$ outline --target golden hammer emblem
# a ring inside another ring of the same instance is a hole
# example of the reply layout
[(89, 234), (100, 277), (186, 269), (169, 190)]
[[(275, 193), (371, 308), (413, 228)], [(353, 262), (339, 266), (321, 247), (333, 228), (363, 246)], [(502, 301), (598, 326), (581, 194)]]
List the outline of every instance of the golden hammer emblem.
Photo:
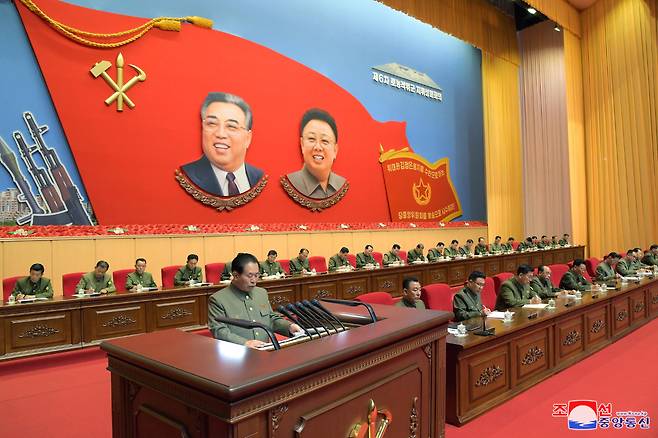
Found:
[(111, 61), (102, 60), (96, 63), (90, 70), (90, 72), (94, 78), (102, 77), (105, 81), (115, 92), (105, 100), (105, 104), (109, 106), (115, 101), (117, 102), (117, 111), (122, 112), (124, 101), (129, 108), (133, 109), (136, 105), (128, 96), (126, 92), (138, 82), (142, 82), (146, 80), (146, 73), (140, 68), (133, 64), (128, 64), (138, 73), (124, 84), (124, 60), (123, 56), (120, 52), (116, 59), (116, 64), (117, 76), (116, 81), (110, 77), (107, 71), (112, 65)]

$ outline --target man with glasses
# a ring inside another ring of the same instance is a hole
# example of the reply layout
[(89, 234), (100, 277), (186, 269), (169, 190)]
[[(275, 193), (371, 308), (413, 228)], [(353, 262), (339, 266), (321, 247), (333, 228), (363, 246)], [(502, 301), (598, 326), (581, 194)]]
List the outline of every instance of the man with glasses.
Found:
[(236, 196), (245, 192), (258, 183), (263, 176), (263, 171), (246, 163), (245, 157), (252, 139), (252, 113), (250, 107), (241, 97), (226, 93), (213, 92), (208, 94), (202, 105), (201, 111), (203, 156), (197, 160), (182, 166), (182, 170), (193, 183), (204, 191), (216, 196), (227, 197)]
[(266, 332), (259, 328), (247, 329), (222, 323), (216, 320), (218, 316), (260, 323), (277, 333), (288, 336), (302, 330), (299, 326), (286, 320), (279, 314), (272, 311), (266, 290), (257, 286), (259, 275), (259, 263), (254, 255), (246, 253), (239, 253), (231, 262), (233, 278), (230, 285), (211, 295), (209, 299), (208, 316), (208, 326), (214, 338), (246, 346), (252, 348), (257, 348), (270, 341)]
[(485, 285), (485, 274), (479, 271), (473, 271), (469, 276), (465, 287), (453, 297), (453, 311), (456, 321), (461, 321), (480, 316), (483, 312), (487, 315), (492, 311), (484, 306), (481, 300), (481, 292)]
[(526, 264), (520, 264), (517, 269), (517, 274), (502, 284), (498, 293), (495, 309), (499, 311), (504, 311), (509, 308), (518, 307), (531, 303), (536, 304), (541, 303), (541, 300), (531, 288), (530, 284), (533, 274), (533, 268)]

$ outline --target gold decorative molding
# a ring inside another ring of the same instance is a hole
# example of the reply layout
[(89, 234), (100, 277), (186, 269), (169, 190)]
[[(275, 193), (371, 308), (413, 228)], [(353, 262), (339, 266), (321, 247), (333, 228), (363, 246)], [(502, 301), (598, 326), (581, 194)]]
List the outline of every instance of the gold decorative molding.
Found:
[(130, 325), (137, 323), (136, 319), (130, 317), (123, 314), (119, 315), (115, 316), (101, 325), (104, 327), (118, 327)]
[(44, 324), (38, 324), (26, 330), (17, 337), (22, 338), (29, 338), (44, 337), (48, 337), (56, 334), (60, 332), (60, 330), (50, 327)]
[(628, 311), (625, 309), (617, 313), (616, 318), (616, 320), (620, 322), (625, 320), (626, 319), (628, 315)]
[(315, 297), (317, 299), (322, 298), (326, 298), (331, 296), (331, 292), (329, 290), (323, 289), (321, 289), (316, 292)]
[(600, 320), (596, 320), (592, 325), (590, 332), (595, 334), (599, 332), (604, 328), (606, 324), (604, 320), (598, 319)]
[(274, 295), (269, 297), (268, 297), (270, 304), (274, 307), (287, 303), (290, 303), (290, 301), (286, 296), (282, 295)]
[(486, 386), (496, 381), (500, 377), (504, 374), (502, 368), (498, 365), (493, 365), (486, 368), (482, 371), (475, 384), (476, 387)]
[(356, 295), (362, 292), (363, 292), (363, 287), (361, 286), (352, 285), (347, 288), (345, 292), (348, 295)]
[(412, 404), (412, 408), (411, 410), (409, 419), (410, 421), (409, 438), (417, 438), (417, 431), (419, 422), (419, 418), (417, 409), (417, 405), (418, 397), (414, 397)]
[(577, 330), (573, 330), (571, 331), (570, 331), (562, 342), (563, 347), (564, 346), (570, 346), (575, 344), (581, 339), (581, 335), (579, 331)]
[(374, 401), (371, 398), (368, 403), (368, 411), (366, 421), (353, 425), (348, 438), (383, 438), (390, 423), (392, 423), (393, 419), (391, 412), (386, 409), (378, 410)]
[(653, 295), (652, 298), (652, 304), (658, 304), (658, 293), (657, 295)]
[(290, 198), (302, 206), (309, 209), (314, 212), (320, 212), (338, 203), (346, 194), (349, 188), (349, 182), (346, 181), (338, 191), (329, 197), (322, 199), (316, 199), (305, 196), (295, 189), (292, 184), (286, 176), (280, 176), (280, 183)]
[(192, 312), (191, 312), (186, 309), (180, 307), (176, 307), (167, 311), (164, 315), (161, 316), (161, 319), (167, 319), (172, 320), (177, 319), (184, 318), (187, 316), (192, 315)]
[(386, 281), (382, 282), (382, 288), (387, 289), (389, 289), (393, 287), (393, 283), (389, 280), (384, 280)]
[(195, 185), (186, 177), (182, 171), (176, 168), (175, 177), (183, 189), (195, 199), (203, 204), (221, 211), (229, 211), (247, 204), (257, 197), (262, 191), (266, 185), (268, 180), (268, 176), (264, 175), (255, 186), (246, 192), (232, 197), (221, 197), (210, 194), (202, 190)]
[(544, 353), (542, 349), (536, 346), (532, 346), (526, 353), (522, 361), (522, 365), (530, 365), (534, 363), (538, 360), (544, 357)]
[(431, 361), (432, 355), (432, 349), (431, 344), (426, 344), (428, 345), (423, 346), (423, 350), (428, 359)]
[(638, 313), (644, 310), (645, 306), (644, 302), (636, 302), (634, 305), (634, 313)]
[(282, 404), (270, 410), (269, 414), (270, 414), (271, 433), (270, 438), (275, 438), (277, 430), (279, 429), (280, 423), (283, 417), (288, 410), (289, 409), (287, 404)]

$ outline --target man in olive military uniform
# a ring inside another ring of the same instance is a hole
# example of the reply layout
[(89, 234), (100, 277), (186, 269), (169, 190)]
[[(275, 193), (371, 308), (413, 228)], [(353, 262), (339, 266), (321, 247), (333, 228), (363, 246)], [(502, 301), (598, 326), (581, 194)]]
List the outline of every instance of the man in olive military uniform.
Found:
[(475, 255), (488, 255), (489, 251), (484, 237), (479, 237), (478, 239), (478, 243), (475, 247), (474, 251)]
[(414, 249), (410, 250), (407, 254), (407, 259), (408, 263), (412, 263), (416, 261), (426, 261), (425, 255), (423, 254), (424, 250), (424, 246), (422, 243), (418, 243)]
[(451, 257), (455, 257), (459, 255), (459, 244), (458, 240), (453, 239), (449, 247), (445, 248), (444, 255), (444, 256)]
[(15, 297), (18, 300), (34, 296), (36, 298), (46, 298), (51, 299), (53, 296), (53, 290), (50, 279), (43, 277), (45, 269), (43, 265), (39, 263), (35, 263), (30, 267), (29, 276), (20, 279), (16, 282), (11, 295)]
[(564, 246), (569, 245), (569, 237), (570, 237), (568, 233), (564, 233), (563, 237), (558, 242), (558, 243), (560, 246)]
[(537, 246), (540, 248), (544, 249), (545, 248), (551, 248), (551, 242), (548, 237), (549, 236), (544, 235), (540, 237), (542, 238), (541, 239)]
[(514, 247), (513, 244), (515, 240), (515, 238), (513, 237), (509, 237), (506, 244), (503, 244), (503, 250), (509, 252), (514, 251)]
[(611, 252), (606, 256), (602, 262), (598, 264), (595, 274), (595, 280), (601, 282), (608, 282), (616, 279), (618, 275), (615, 271), (613, 267), (618, 262), (621, 257), (622, 256), (615, 252)]
[(223, 281), (231, 280), (232, 272), (232, 268), (230, 260), (229, 262), (226, 262), (223, 270), (220, 277), (220, 280)]
[(135, 262), (135, 271), (128, 274), (126, 280), (125, 289), (128, 291), (136, 291), (144, 287), (157, 287), (151, 274), (145, 271), (147, 264), (146, 260), (143, 258), (138, 258)]
[(301, 248), (296, 258), (290, 260), (290, 273), (294, 275), (295, 274), (300, 274), (307, 273), (311, 271), (309, 264), (308, 258), (309, 254), (309, 250), (305, 248)]
[(208, 327), (214, 338), (246, 346), (252, 348), (257, 348), (270, 341), (267, 333), (260, 328), (246, 329), (217, 321), (216, 317), (223, 317), (261, 323), (275, 332), (287, 336), (302, 330), (298, 325), (290, 322), (271, 310), (266, 290), (256, 285), (259, 278), (259, 267), (258, 260), (252, 254), (240, 253), (231, 261), (233, 279), (230, 285), (210, 295), (208, 307)]
[(570, 290), (585, 291), (592, 283), (586, 279), (583, 275), (586, 270), (586, 266), (584, 260), (580, 259), (575, 259), (572, 268), (564, 274), (560, 282), (560, 288), (566, 290)]
[(102, 260), (97, 262), (94, 271), (84, 274), (80, 280), (76, 287), (76, 291), (84, 290), (86, 292), (97, 292), (104, 294), (115, 292), (116, 288), (111, 275), (107, 273), (109, 266), (108, 262)]
[(352, 268), (347, 257), (349, 253), (349, 249), (346, 247), (342, 247), (338, 253), (330, 258), (329, 261), (328, 268), (329, 272), (333, 272), (337, 270), (342, 267), (347, 268)]
[(276, 250), (273, 249), (268, 251), (267, 259), (260, 264), (260, 272), (261, 276), (270, 276), (280, 274), (285, 275), (285, 272), (282, 267), (280, 263), (276, 261), (278, 254)]
[(653, 243), (650, 247), (649, 252), (648, 252), (643, 256), (642, 261), (645, 265), (653, 267), (654, 266), (658, 266), (658, 245)]
[(644, 255), (644, 253), (642, 249), (638, 247), (634, 248), (635, 261), (633, 263), (632, 267), (637, 271), (649, 268), (649, 266), (645, 264), (641, 261)]
[(203, 282), (203, 276), (201, 268), (197, 266), (198, 262), (198, 256), (195, 254), (189, 254), (187, 257), (187, 264), (179, 268), (175, 275), (174, 280), (174, 285), (177, 286), (188, 285), (192, 283), (199, 282)]
[(533, 268), (526, 264), (522, 264), (518, 266), (516, 275), (503, 283), (501, 286), (497, 297), (495, 309), (499, 311), (504, 311), (509, 308), (516, 307), (520, 307), (526, 304), (533, 303), (540, 303), (541, 299), (537, 296), (530, 286), (530, 282), (533, 275)]
[(356, 259), (356, 268), (362, 268), (368, 265), (377, 266), (375, 265), (379, 265), (373, 256), (374, 247), (368, 243), (365, 247), (363, 252), (357, 254)]
[(517, 251), (524, 251), (532, 249), (534, 246), (532, 241), (532, 237), (528, 237), (523, 241), (521, 242), (517, 248)]
[(464, 256), (470, 256), (473, 254), (473, 250), (474, 242), (472, 239), (468, 239), (463, 247), (459, 248), (459, 255)]
[(400, 262), (401, 258), (399, 257), (400, 245), (398, 244), (393, 244), (391, 251), (388, 252), (383, 255), (383, 264), (384, 266), (388, 266), (394, 263)]
[(556, 247), (560, 246), (557, 236), (558, 235), (553, 235), (551, 239), (551, 245), (552, 247)]
[(438, 242), (435, 248), (430, 248), (428, 251), (427, 257), (428, 261), (433, 262), (438, 261), (440, 257), (444, 256), (445, 246), (444, 242)]
[(402, 299), (395, 304), (395, 306), (399, 307), (421, 309), (426, 309), (424, 302), (420, 299), (421, 295), (421, 285), (418, 279), (414, 277), (407, 277), (403, 279), (403, 284)]
[(531, 279), (530, 285), (536, 295), (542, 299), (553, 298), (559, 295), (560, 288), (554, 287), (551, 281), (552, 270), (548, 266), (542, 265), (538, 267), (538, 274)]
[(634, 250), (630, 249), (626, 252), (626, 256), (617, 262), (616, 268), (616, 272), (625, 277), (636, 275), (637, 271), (633, 266), (633, 263), (635, 260)]
[(504, 245), (501, 244), (502, 238), (501, 236), (495, 236), (495, 241), (491, 244), (489, 249), (491, 253), (499, 253), (505, 250)]
[(485, 274), (479, 271), (473, 271), (469, 276), (465, 287), (453, 297), (453, 311), (456, 321), (461, 321), (480, 316), (483, 312), (487, 315), (492, 311), (484, 306), (481, 300), (481, 293), (485, 285)]

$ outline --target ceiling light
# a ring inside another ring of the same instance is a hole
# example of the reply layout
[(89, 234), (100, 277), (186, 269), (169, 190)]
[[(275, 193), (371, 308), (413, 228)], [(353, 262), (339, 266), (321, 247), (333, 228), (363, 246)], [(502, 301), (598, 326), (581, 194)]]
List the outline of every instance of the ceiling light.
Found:
[(554, 29), (557, 32), (561, 32), (561, 27), (557, 24), (555, 24)]
[(537, 10), (535, 8), (529, 7), (528, 6), (527, 10), (530, 14), (534, 14), (533, 15), (537, 13)]

